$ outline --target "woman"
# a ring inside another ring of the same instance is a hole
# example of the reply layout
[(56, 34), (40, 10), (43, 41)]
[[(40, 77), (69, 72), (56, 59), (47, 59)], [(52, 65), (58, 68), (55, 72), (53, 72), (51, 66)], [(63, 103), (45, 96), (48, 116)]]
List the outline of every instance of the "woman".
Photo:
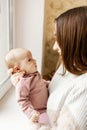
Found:
[(47, 111), (49, 118), (50, 122), (50, 126), (51, 127), (42, 125), (38, 130), (87, 130), (87, 6), (82, 6), (84, 7), (79, 7), (71, 9), (62, 14), (58, 17), (55, 20), (55, 42), (53, 48), (55, 50), (57, 50), (60, 55), (62, 61), (59, 68), (58, 69), (53, 77), (51, 82), (49, 86), (49, 97), (47, 105)]
[(53, 48), (53, 49), (58, 51), (62, 60), (61, 64), (59, 68), (55, 74), (50, 84), (49, 89), (50, 95), (48, 101), (47, 108), (47, 112), (49, 116), (51, 126), (50, 128), (46, 127), (42, 127), (43, 130), (87, 130), (87, 6), (83, 6), (85, 7), (79, 7), (71, 9), (62, 14), (58, 17), (55, 20), (55, 42)]

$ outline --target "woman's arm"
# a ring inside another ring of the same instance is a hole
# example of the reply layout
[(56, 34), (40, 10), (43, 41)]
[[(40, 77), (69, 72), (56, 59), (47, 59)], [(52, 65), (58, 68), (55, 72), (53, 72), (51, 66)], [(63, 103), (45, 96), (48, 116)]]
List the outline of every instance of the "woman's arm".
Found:
[[(44, 130), (46, 129), (49, 130), (87, 130), (87, 82), (83, 81), (85, 82), (80, 82), (76, 84), (78, 85), (73, 86), (73, 88), (70, 92), (65, 100), (65, 102), (58, 115), (57, 113), (55, 114), (59, 116), (57, 118), (53, 124), (49, 127), (51, 128), (47, 128), (45, 125)], [(50, 116), (50, 120), (52, 119), (53, 121), (53, 116)]]
[(61, 110), (60, 114), (56, 122), (56, 129), (59, 130), (86, 130), (87, 128), (87, 86), (86, 88), (87, 84), (85, 83), (86, 82), (82, 83), (81, 82), (76, 84), (78, 85), (74, 87), (68, 96), (62, 109)]

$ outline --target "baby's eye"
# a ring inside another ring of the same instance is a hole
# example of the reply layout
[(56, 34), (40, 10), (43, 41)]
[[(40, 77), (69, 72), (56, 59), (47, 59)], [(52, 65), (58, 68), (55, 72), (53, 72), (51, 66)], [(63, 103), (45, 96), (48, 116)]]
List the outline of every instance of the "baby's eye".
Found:
[(28, 59), (29, 63), (31, 60), (32, 59)]

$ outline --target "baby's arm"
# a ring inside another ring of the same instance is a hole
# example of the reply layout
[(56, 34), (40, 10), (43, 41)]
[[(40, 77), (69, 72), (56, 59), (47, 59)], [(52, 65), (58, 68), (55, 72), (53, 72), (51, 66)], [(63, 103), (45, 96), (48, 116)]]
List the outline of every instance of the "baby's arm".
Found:
[(30, 88), (29, 87), (30, 83), (29, 85), (29, 80), (26, 79), (26, 80), (21, 79), (18, 83), (16, 87), (17, 101), (22, 110), (26, 115), (28, 118), (29, 120), (30, 118), (33, 122), (37, 122), (40, 114), (39, 112), (35, 110), (33, 105), (31, 101), (30, 100), (30, 96), (29, 98), (30, 94)]

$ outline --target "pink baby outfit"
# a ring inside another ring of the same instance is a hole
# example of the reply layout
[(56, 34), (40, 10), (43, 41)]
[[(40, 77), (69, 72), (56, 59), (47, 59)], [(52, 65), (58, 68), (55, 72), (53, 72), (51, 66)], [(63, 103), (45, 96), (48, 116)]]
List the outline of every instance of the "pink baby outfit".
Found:
[(29, 119), (31, 118), (32, 114), (36, 111), (40, 112), (41, 113), (47, 112), (46, 111), (46, 109), (48, 97), (48, 88), (49, 82), (44, 80), (39, 73), (40, 72), (35, 72), (35, 73), (27, 75), (22, 78), (21, 78), (16, 87), (17, 100), (22, 109)]

